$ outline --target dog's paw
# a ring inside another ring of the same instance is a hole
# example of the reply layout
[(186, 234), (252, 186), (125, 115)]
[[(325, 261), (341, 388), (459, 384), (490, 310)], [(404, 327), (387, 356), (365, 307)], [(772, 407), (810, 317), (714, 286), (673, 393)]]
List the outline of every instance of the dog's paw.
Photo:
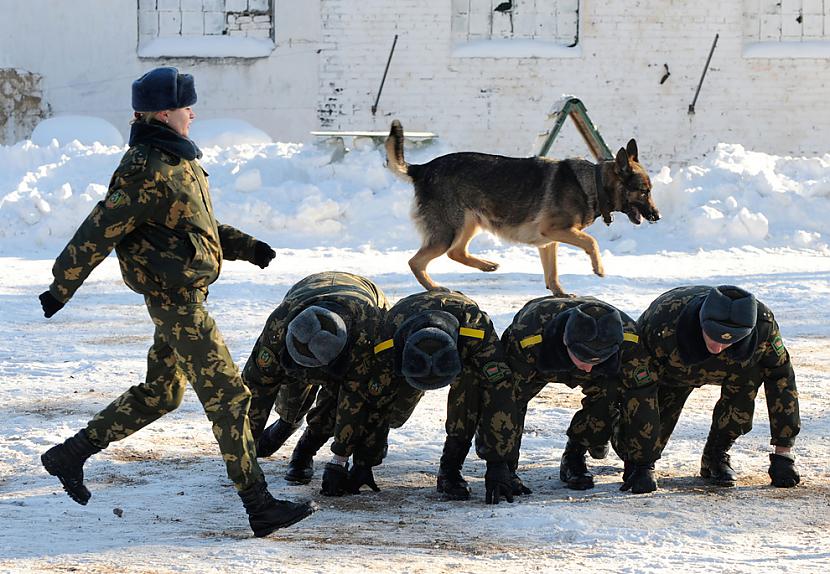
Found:
[(491, 261), (481, 260), (481, 265), (480, 263), (479, 269), (485, 272), (491, 272), (495, 271), (499, 268), (499, 264)]
[(601, 264), (596, 267), (595, 266), (593, 270), (596, 275), (600, 277), (604, 277), (605, 275), (604, 269), (602, 265)]

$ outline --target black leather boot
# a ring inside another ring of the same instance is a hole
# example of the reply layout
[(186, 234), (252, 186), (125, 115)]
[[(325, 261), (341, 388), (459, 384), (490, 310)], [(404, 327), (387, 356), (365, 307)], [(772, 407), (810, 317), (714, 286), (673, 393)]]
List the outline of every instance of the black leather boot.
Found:
[(737, 474), (731, 466), (731, 459), (728, 453), (731, 444), (719, 444), (708, 439), (702, 455), (701, 464), (700, 475), (709, 482), (718, 486), (731, 487), (735, 487), (737, 480)]
[(256, 452), (258, 458), (271, 457), (299, 427), (301, 425), (286, 422), (280, 419), (266, 428), (259, 437), (256, 442)]
[(284, 477), (286, 481), (297, 484), (307, 484), (311, 481), (314, 472), (313, 459), (317, 452), (328, 440), (330, 436), (320, 435), (312, 431), (307, 427), (295, 446), (288, 468)]
[(640, 464), (628, 461), (624, 461), (623, 484), (619, 490), (630, 491), (634, 494), (639, 494), (652, 492), (657, 489), (657, 483), (654, 474), (655, 465), (653, 462)]
[(560, 462), (560, 480), (566, 483), (568, 488), (576, 490), (586, 490), (594, 487), (593, 475), (587, 469), (585, 458), (587, 448), (568, 440)]
[(91, 444), (84, 429), (75, 434), (64, 442), (51, 448), (41, 455), (41, 462), (49, 474), (57, 477), (61, 482), (66, 493), (76, 502), (82, 505), (86, 505), (92, 495), (83, 483), (83, 465), (90, 456), (103, 450)]
[(439, 468), (437, 479), (437, 490), (450, 500), (469, 500), (471, 491), (469, 485), (460, 472), (472, 444), (453, 437), (448, 436), (445, 442)]
[(296, 523), (312, 514), (318, 508), (311, 502), (296, 503), (274, 499), (268, 490), (265, 481), (262, 479), (245, 490), (238, 492), (249, 517), (249, 523), (256, 537), (266, 536), (278, 529), (286, 527)]

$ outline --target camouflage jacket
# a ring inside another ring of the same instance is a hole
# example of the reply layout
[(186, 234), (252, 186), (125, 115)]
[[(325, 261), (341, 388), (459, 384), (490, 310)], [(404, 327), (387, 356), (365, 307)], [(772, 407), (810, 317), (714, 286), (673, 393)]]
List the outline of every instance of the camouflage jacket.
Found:
[[(597, 301), (593, 298), (558, 298), (547, 296), (529, 301), (516, 315), (504, 333), (502, 339), (509, 365), (519, 387), (539, 381), (561, 383), (573, 388), (594, 383), (613, 384), (626, 388), (634, 388), (646, 386), (656, 380), (650, 372), (649, 367), (650, 356), (639, 342), (635, 323), (626, 313), (620, 312), (623, 322), (624, 338), (619, 356), (615, 356), (595, 367), (588, 373), (577, 369), (569, 357), (561, 335), (564, 330), (564, 320), (557, 330), (560, 335), (553, 341), (544, 341), (543, 332), (547, 323), (569, 309), (586, 302)], [(544, 351), (553, 368), (541, 373), (538, 367), (539, 356)]]
[(196, 160), (186, 160), (146, 144), (139, 144), (128, 149), (111, 179), (106, 197), (95, 206), (58, 257), (52, 269), (54, 280), (50, 287), (51, 294), (62, 303), (68, 301), (96, 266), (115, 248), (124, 281), (132, 290), (150, 297), (161, 297), (173, 293), (184, 293), (197, 289), (205, 290), (219, 275), (223, 258), (253, 260), (255, 239), (229, 226), (218, 224), (215, 220), (205, 172)]
[[(389, 305), (385, 295), (379, 287), (366, 278), (349, 273), (332, 271), (319, 273), (306, 277), (291, 288), (281, 303), (270, 315), (262, 332), (255, 345), (243, 370), (243, 378), (246, 383), (261, 386), (274, 386), (275, 393), (278, 386), (285, 383), (296, 383), (331, 386), (347, 380), (352, 385), (368, 385), (373, 357), (373, 349), (380, 323)], [(304, 368), (293, 362), (287, 352), (285, 342), (288, 323), (310, 305), (321, 305), (340, 314), (347, 326), (348, 339), (346, 347), (336, 363), (325, 368)]]
[(490, 318), (470, 299), (461, 293), (442, 290), (433, 290), (411, 295), (397, 302), (386, 315), (381, 327), (378, 342), (374, 349), (375, 357), (373, 375), (368, 384), (349, 384), (342, 389), (334, 440), (331, 450), (337, 455), (348, 456), (354, 452), (354, 462), (358, 464), (379, 465), (385, 453), (386, 439), (390, 424), (389, 415), (390, 407), (409, 386), (400, 371), (401, 345), (395, 345), (394, 336), (399, 326), (415, 314), (427, 310), (439, 310), (451, 313), (460, 323), (458, 347), (462, 363), (462, 371), (452, 385), (477, 386), (481, 391), (481, 400), (478, 406), (477, 449), (479, 456), (489, 461), (505, 461), (515, 446), (517, 431), (517, 422), (514, 386), (510, 371), (504, 360), (502, 347)]
[(706, 350), (699, 321), (699, 310), (710, 286), (683, 286), (666, 292), (653, 301), (637, 320), (637, 327), (643, 344), (652, 357), (656, 376), (660, 384), (687, 386), (701, 386), (707, 384), (728, 384), (758, 377), (764, 382), (767, 403), (770, 407), (790, 394), (788, 389), (795, 386), (795, 377), (788, 353), (783, 343), (778, 326), (771, 311), (759, 300), (756, 326), (750, 335), (715, 356)]

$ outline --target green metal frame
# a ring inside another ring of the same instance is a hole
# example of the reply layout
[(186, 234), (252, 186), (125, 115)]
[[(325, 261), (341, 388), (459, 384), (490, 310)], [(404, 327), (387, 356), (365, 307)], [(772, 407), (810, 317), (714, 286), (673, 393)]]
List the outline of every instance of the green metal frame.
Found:
[(552, 111), (548, 116), (549, 120), (553, 119), (554, 123), (547, 136), (536, 155), (543, 157), (547, 155), (566, 120), (570, 115), (580, 134), (583, 138), (597, 161), (613, 159), (613, 155), (594, 124), (590, 119), (583, 103), (578, 98), (569, 98), (562, 101), (558, 109)]

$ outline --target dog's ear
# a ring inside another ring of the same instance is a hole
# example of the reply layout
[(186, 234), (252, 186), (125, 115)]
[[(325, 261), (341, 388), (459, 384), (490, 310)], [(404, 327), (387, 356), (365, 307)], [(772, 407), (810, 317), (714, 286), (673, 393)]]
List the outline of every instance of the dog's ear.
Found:
[(638, 162), (638, 149), (636, 141), (632, 138), (627, 144), (626, 149), (630, 159), (635, 162)]
[(615, 166), (618, 173), (622, 175), (630, 173), (631, 169), (629, 163), (629, 155), (625, 148), (620, 148), (617, 153), (615, 160)]

